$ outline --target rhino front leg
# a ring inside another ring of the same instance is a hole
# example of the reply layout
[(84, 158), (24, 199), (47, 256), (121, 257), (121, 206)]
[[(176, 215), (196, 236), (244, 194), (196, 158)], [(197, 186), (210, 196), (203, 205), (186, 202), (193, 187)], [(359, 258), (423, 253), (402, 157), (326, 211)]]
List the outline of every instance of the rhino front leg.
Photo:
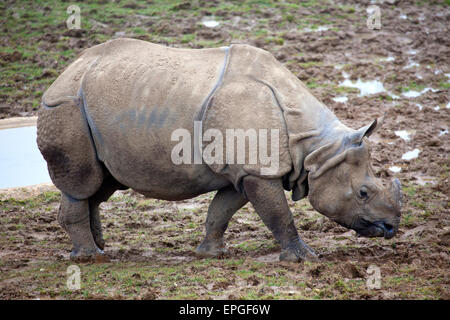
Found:
[(238, 192), (231, 186), (219, 190), (216, 194), (209, 207), (206, 222), (206, 234), (205, 238), (196, 251), (200, 256), (219, 256), (227, 252), (223, 240), (223, 236), (226, 229), (231, 218), (239, 209), (245, 205), (248, 201), (242, 194)]
[(61, 200), (61, 204), (58, 216), (58, 221), (70, 236), (73, 246), (72, 251), (70, 255), (70, 259), (76, 261), (85, 262), (90, 261), (103, 262), (108, 260), (105, 254), (96, 246), (90, 226), (89, 203), (88, 199), (80, 200), (74, 199), (62, 193)]
[(246, 194), (249, 200), (264, 223), (271, 231), (281, 247), (280, 261), (298, 261), (302, 260), (313, 261), (317, 260), (317, 256), (311, 248), (299, 238), (293, 219), (292, 214), (287, 203), (281, 179), (265, 179), (253, 176), (246, 176), (243, 181)]

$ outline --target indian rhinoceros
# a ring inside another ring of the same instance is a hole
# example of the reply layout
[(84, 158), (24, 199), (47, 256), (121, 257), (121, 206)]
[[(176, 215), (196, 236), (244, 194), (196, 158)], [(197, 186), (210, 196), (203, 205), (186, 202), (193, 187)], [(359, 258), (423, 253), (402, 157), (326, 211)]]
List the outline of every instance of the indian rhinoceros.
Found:
[[(117, 190), (130, 188), (148, 197), (167, 200), (180, 200), (217, 190), (206, 217), (206, 237), (196, 250), (200, 255), (217, 256), (226, 252), (223, 235), (233, 214), (249, 201), (281, 247), (280, 260), (297, 261), (318, 258), (313, 250), (299, 238), (284, 190), (292, 191), (293, 201), (307, 197), (316, 210), (343, 226), (353, 229), (362, 236), (392, 238), (398, 230), (402, 201), (399, 181), (395, 178), (386, 188), (375, 177), (370, 162), (370, 153), (367, 138), (381, 124), (377, 120), (357, 131), (347, 127), (322, 103), (312, 95), (302, 82), (266, 51), (249, 45), (233, 44), (227, 47), (207, 49), (186, 49), (172, 48), (133, 39), (116, 39), (87, 49), (60, 75), (44, 94), (38, 116), (38, 146), (47, 163), (52, 182), (62, 192), (58, 221), (70, 236), (73, 246), (70, 257), (75, 260), (105, 259), (104, 246), (98, 206)], [(257, 158), (257, 163), (248, 161), (251, 152), (245, 153), (244, 161), (235, 161), (232, 148), (230, 160), (222, 162), (206, 161), (201, 141), (195, 141), (177, 155), (187, 159), (198, 158), (194, 163), (175, 163), (173, 156), (178, 137), (174, 141), (174, 131), (184, 128), (187, 133), (195, 135), (195, 126), (200, 123), (201, 131), (225, 134), (228, 129), (271, 131), (277, 132), (267, 140), (267, 145), (276, 145), (276, 166), (266, 171), (268, 164)]]

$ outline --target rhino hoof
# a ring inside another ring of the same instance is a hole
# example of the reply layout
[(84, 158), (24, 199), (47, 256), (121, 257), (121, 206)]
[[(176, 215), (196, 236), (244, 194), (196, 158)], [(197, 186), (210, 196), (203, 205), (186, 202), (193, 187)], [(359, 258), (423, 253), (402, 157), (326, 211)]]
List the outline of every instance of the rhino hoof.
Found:
[(102, 250), (98, 249), (95, 251), (75, 251), (73, 250), (70, 254), (70, 260), (81, 263), (103, 263), (110, 262), (109, 258)]
[(202, 243), (196, 250), (196, 254), (201, 257), (217, 257), (225, 255), (228, 251), (226, 247), (222, 245), (218, 245), (209, 243)]
[(100, 238), (96, 238), (94, 237), (95, 242), (98, 247), (102, 250), (104, 250), (105, 246), (105, 242), (102, 238), (98, 239)]

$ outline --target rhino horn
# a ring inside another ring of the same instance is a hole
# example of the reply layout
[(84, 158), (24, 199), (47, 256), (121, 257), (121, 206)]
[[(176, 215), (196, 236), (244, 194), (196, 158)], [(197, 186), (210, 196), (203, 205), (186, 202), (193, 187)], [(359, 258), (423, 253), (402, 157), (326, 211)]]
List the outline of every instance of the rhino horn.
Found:
[(401, 186), (400, 181), (396, 178), (392, 180), (390, 185), (389, 192), (392, 198), (394, 206), (395, 206), (396, 210), (400, 213), (400, 211), (402, 207), (402, 199)]

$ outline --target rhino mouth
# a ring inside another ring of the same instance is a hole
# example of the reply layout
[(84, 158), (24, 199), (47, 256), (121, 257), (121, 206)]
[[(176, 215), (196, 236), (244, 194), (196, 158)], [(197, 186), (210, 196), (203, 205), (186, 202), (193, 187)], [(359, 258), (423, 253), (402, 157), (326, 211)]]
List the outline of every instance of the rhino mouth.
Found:
[(367, 237), (383, 237), (386, 239), (391, 239), (396, 233), (396, 228), (392, 225), (384, 221), (376, 221), (372, 222), (364, 218), (359, 217), (352, 227), (356, 232), (362, 236)]

